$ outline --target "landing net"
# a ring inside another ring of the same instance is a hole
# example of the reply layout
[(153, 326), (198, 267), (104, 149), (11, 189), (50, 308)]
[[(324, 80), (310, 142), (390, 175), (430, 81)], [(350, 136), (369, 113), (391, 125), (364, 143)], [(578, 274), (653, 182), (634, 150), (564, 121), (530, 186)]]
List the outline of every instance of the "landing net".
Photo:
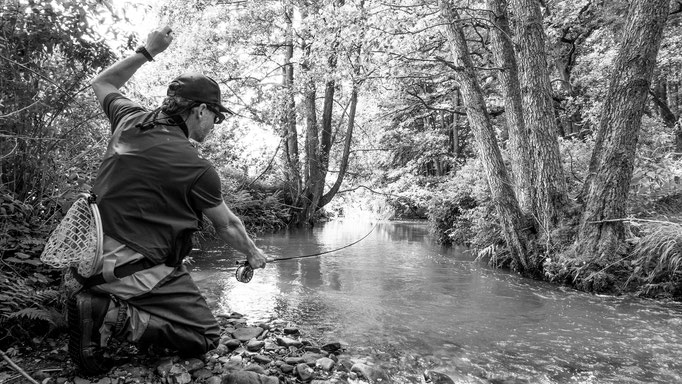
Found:
[(98, 208), (94, 201), (94, 197), (83, 193), (74, 203), (60, 223), (52, 233), (49, 238), (41, 256), (41, 261), (55, 268), (61, 268), (72, 267), (77, 268), (78, 274), (84, 277), (89, 277), (94, 274), (95, 260), (101, 259), (102, 251), (102, 226)]

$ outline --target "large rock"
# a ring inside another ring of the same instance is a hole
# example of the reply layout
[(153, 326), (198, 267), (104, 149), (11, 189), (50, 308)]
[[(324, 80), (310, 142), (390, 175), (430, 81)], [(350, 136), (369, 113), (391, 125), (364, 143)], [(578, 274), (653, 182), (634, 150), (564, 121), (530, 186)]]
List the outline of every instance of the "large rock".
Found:
[(183, 366), (187, 369), (187, 371), (191, 373), (202, 368), (204, 368), (205, 364), (203, 361), (197, 358), (189, 358), (191, 359), (182, 360), (181, 362)]
[(223, 377), (221, 384), (279, 384), (278, 378), (273, 376), (268, 376), (248, 371), (235, 371), (237, 372), (232, 372), (224, 376)]
[(228, 348), (229, 350), (233, 350), (236, 349), (241, 346), (241, 341), (237, 339), (230, 338), (230, 339), (225, 340), (224, 344), (221, 339), (221, 344)]
[(342, 342), (329, 342), (331, 343), (324, 344), (321, 348), (321, 349), (330, 353), (335, 353), (342, 349), (343, 347), (341, 343)]
[(316, 367), (318, 367), (324, 371), (328, 372), (332, 370), (335, 365), (335, 363), (332, 359), (325, 357), (318, 359), (315, 364)]
[(243, 327), (235, 330), (232, 334), (233, 337), (243, 342), (246, 342), (250, 340), (258, 337), (263, 331), (263, 329), (259, 327)]
[(295, 365), (306, 362), (305, 361), (304, 358), (300, 356), (292, 356), (284, 358), (284, 361), (286, 364)]
[(169, 372), (173, 365), (173, 359), (169, 357), (165, 357), (160, 360), (157, 364), (156, 371), (158, 375), (162, 377), (162, 378), (167, 376)]
[(326, 356), (324, 356), (318, 353), (309, 352), (307, 352), (302, 355), (303, 362), (307, 364), (313, 368), (316, 364), (317, 360), (318, 360)]
[(286, 347), (294, 347), (298, 348), (302, 346), (304, 344), (300, 341), (292, 338), (286, 337), (277, 337), (276, 340), (279, 345)]
[(265, 344), (265, 342), (261, 340), (252, 339), (251, 338), (246, 345), (246, 349), (251, 352), (258, 352)]
[(448, 376), (444, 374), (438, 372), (427, 370), (424, 373), (424, 378), (425, 378), (427, 382), (429, 382), (433, 384), (455, 384), (453, 380)]
[(272, 361), (272, 359), (267, 356), (261, 354), (257, 354), (252, 357), (252, 358), (254, 362), (265, 365), (270, 364)]
[(186, 369), (186, 368), (180, 365), (176, 364), (171, 367), (171, 368), (166, 378), (168, 383), (175, 384), (189, 384), (192, 380), (190, 373)]
[(310, 381), (313, 377), (314, 371), (309, 365), (304, 363), (299, 363), (295, 368), (296, 373), (300, 380), (306, 382), (306, 381)]
[(389, 383), (389, 379), (385, 372), (381, 368), (361, 363), (356, 363), (351, 367), (351, 371), (365, 378), (371, 383)]

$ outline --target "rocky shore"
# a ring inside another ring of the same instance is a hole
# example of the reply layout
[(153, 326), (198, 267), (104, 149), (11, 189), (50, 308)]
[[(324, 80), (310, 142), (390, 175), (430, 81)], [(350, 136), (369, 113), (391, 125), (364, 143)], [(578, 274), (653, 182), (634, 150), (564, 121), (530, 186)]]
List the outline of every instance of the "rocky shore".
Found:
[[(318, 384), (393, 383), (389, 373), (369, 358), (352, 357), (347, 352), (347, 346), (341, 342), (332, 340), (319, 344), (302, 336), (298, 329), (278, 320), (250, 325), (240, 313), (217, 315), (223, 331), (219, 346), (200, 358), (182, 359), (177, 356), (158, 352), (140, 354), (130, 345), (121, 345), (112, 355), (119, 363), (107, 373), (96, 377), (81, 377), (67, 357), (65, 340), (52, 342), (55, 349), (41, 352), (37, 351), (29, 356), (19, 355), (18, 363), (24, 363), (24, 370), (37, 382), (43, 384), (126, 384), (130, 383), (173, 384), (203, 383), (210, 384), (288, 384), (301, 383)], [(28, 379), (11, 370), (7, 361), (0, 364), (0, 383), (33, 383)], [(435, 372), (425, 371), (422, 377), (413, 377), (415, 383), (447, 384), (454, 382), (448, 376)], [(53, 368), (57, 363), (60, 368)]]

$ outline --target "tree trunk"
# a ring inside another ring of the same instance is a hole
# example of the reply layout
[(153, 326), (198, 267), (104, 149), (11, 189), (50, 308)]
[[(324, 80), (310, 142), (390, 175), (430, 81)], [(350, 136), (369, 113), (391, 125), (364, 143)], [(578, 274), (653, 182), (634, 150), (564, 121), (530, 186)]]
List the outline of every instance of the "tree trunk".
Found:
[[(338, 192), (342, 184), (348, 167), (353, 135), (356, 111), (357, 109), (359, 87), (361, 83), (360, 79), (362, 67), (361, 56), (362, 58), (362, 45), (357, 45), (354, 50), (355, 56), (353, 66), (353, 73), (354, 75), (351, 94), (346, 135), (344, 142), (344, 147), (341, 161), (339, 167), (339, 173), (336, 180), (328, 192), (322, 196), (320, 203), (320, 208), (329, 203)], [(362, 28), (360, 41), (364, 41), (366, 29), (366, 11), (364, 7), (364, 0), (360, 0), (358, 6), (361, 12), (361, 22)]]
[(300, 171), (300, 163), (298, 143), (298, 137), (296, 117), (296, 106), (294, 96), (294, 68), (292, 62), (294, 49), (293, 32), (293, 6), (287, 6), (285, 13), (286, 30), (285, 31), (285, 53), (283, 69), (283, 85), (285, 93), (283, 103), (283, 111), (281, 121), (284, 136), (284, 149), (283, 153), (285, 157), (286, 169), (285, 176), (288, 184), (291, 189), (290, 194), (292, 201), (297, 201), (300, 196), (302, 187), (302, 183)]
[(514, 189), (521, 208), (524, 214), (531, 214), (533, 210), (533, 191), (531, 187), (533, 178), (532, 154), (529, 145), (529, 135), (524, 122), (521, 92), (518, 77), (518, 68), (511, 38), (512, 34), (509, 24), (507, 8), (507, 0), (487, 0), (487, 6), (490, 11), (491, 20), (494, 26), (491, 30), (492, 49), (497, 66), (501, 68), (498, 75), (505, 103), (505, 116), (509, 133), (509, 148)]
[[(301, 209), (297, 219), (297, 224), (312, 224), (316, 209), (317, 201), (313, 201), (314, 197), (315, 183), (320, 179), (319, 175), (320, 169), (319, 158), (319, 133), (316, 104), (317, 90), (311, 66), (313, 61), (311, 57), (311, 42), (312, 38), (309, 30), (303, 30), (301, 33), (302, 48), (303, 54), (301, 65), (301, 72), (304, 79), (303, 96), (304, 112), (306, 121), (305, 152), (306, 156), (304, 164), (304, 190), (299, 205)], [(309, 11), (305, 6), (301, 8), (302, 19), (307, 18)]]
[[(459, 114), (454, 112), (453, 116), (452, 131), (452, 149), (453, 155), (455, 159), (459, 157), (459, 151), (460, 147), (459, 138)], [(456, 110), (460, 105), (460, 94), (459, 90), (455, 90), (454, 95), (454, 106)]]
[[(335, 80), (332, 78), (326, 81), (321, 131), (320, 134), (320, 146), (318, 154), (319, 158), (317, 162), (319, 166), (316, 180), (312, 180), (313, 186), (311, 205), (310, 209), (316, 211), (324, 205), (321, 201), (323, 196), (326, 178), (328, 170), (332, 141), (333, 109), (336, 84)], [(338, 58), (337, 53), (340, 37), (340, 31), (337, 30), (333, 41), (331, 45), (331, 51), (327, 59), (328, 68), (328, 72), (333, 74), (337, 67), (337, 62)], [(343, 0), (336, 0), (334, 6), (336, 7), (343, 4)]]
[(533, 201), (535, 215), (544, 234), (548, 234), (556, 225), (563, 216), (563, 210), (568, 202), (566, 184), (560, 158), (557, 136), (557, 127), (553, 105), (552, 92), (549, 75), (544, 33), (539, 0), (511, 0), (515, 19), (515, 34), (519, 72), (519, 79), (522, 93), (524, 122), (530, 135), (530, 144), (533, 155), (534, 179), (532, 184), (536, 187), (535, 195)]
[[(680, 82), (679, 78), (673, 79), (669, 78), (667, 87), (668, 91), (668, 105), (673, 113), (679, 116), (682, 112), (682, 98), (680, 95)], [(680, 76), (680, 73), (678, 72), (677, 76)]]
[(536, 266), (528, 262), (527, 253), (528, 242), (523, 229), (523, 216), (517, 200), (511, 187), (507, 173), (497, 142), (495, 131), (491, 123), (486, 107), (482, 91), (473, 66), (462, 29), (462, 23), (456, 11), (449, 0), (439, 0), (441, 16), (445, 23), (445, 30), (449, 43), (455, 67), (461, 68), (454, 73), (459, 84), (464, 106), (477, 144), (477, 148), (484, 167), (487, 179), (502, 228), (504, 237), (513, 260), (517, 263), (517, 267), (522, 271), (532, 272), (536, 270)]
[(354, 84), (353, 87), (351, 96), (346, 135), (344, 142), (344, 148), (342, 157), (339, 168), (339, 173), (335, 182), (328, 192), (324, 194), (319, 204), (322, 207), (329, 203), (339, 190), (344, 179), (348, 166), (353, 133), (356, 110), (358, 98), (358, 84)]
[(620, 219), (624, 219), (628, 192), (634, 166), (635, 154), (639, 131), (665, 22), (667, 18), (669, 7), (669, 0), (634, 0), (630, 5), (627, 22), (618, 54), (615, 59), (608, 92), (605, 101), (590, 168), (595, 173), (588, 180), (586, 200), (579, 233), (579, 255), (589, 260), (605, 257), (607, 261), (617, 255), (625, 237), (624, 224)]

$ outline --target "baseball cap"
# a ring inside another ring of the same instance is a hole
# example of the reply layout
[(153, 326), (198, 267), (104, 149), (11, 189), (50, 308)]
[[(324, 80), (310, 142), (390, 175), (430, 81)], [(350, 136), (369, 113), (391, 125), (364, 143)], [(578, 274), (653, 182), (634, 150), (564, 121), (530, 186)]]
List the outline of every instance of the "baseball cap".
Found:
[(219, 111), (234, 114), (234, 112), (221, 104), (221, 93), (220, 88), (217, 82), (211, 78), (200, 73), (194, 72), (189, 72), (183, 74), (172, 80), (168, 87), (167, 96), (178, 96), (201, 103), (211, 104), (218, 107)]

